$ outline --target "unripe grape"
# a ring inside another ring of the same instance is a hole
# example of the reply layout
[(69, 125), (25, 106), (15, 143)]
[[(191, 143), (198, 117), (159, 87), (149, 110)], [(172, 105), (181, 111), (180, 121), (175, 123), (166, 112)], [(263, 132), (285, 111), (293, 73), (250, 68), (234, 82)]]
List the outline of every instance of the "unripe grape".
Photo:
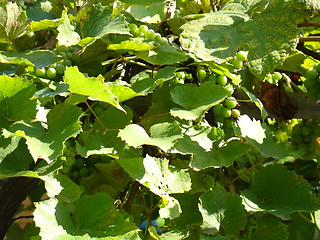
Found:
[(65, 59), (63, 64), (65, 64), (63, 65), (70, 67), (68, 66), (72, 66), (72, 61), (68, 59)]
[(237, 59), (233, 59), (232, 64), (234, 67), (238, 69), (243, 67), (243, 65), (242, 61), (241, 61)]
[(232, 112), (231, 111), (229, 108), (223, 108), (221, 114), (223, 117), (227, 118), (231, 117)]
[(180, 78), (181, 79), (185, 79), (185, 72), (183, 71), (178, 71), (180, 72), (176, 72), (176, 77)]
[(84, 168), (85, 162), (83, 158), (77, 158), (75, 161), (75, 162), (74, 166), (79, 169), (81, 169), (83, 166)]
[(57, 49), (59, 52), (59, 53), (64, 52), (68, 52), (69, 50), (69, 48), (67, 46), (63, 45), (59, 45), (58, 44)]
[(320, 63), (317, 63), (314, 67), (319, 74), (320, 72)]
[(35, 71), (36, 75), (39, 77), (44, 77), (46, 75), (46, 71), (45, 68), (38, 69), (38, 67)]
[(70, 59), (73, 57), (73, 53), (71, 52), (66, 52), (67, 58)]
[(247, 55), (246, 52), (242, 51), (240, 51), (235, 55), (237, 56), (235, 56), (237, 60), (241, 61), (245, 61), (247, 59)]
[(219, 105), (215, 105), (213, 108), (213, 112), (217, 115), (221, 115), (222, 113), (222, 111), (224, 108), (222, 104), (217, 104)]
[(201, 81), (205, 79), (203, 78), (205, 78), (207, 74), (205, 70), (203, 68), (199, 68), (197, 72), (197, 79)]
[(148, 40), (154, 40), (155, 34), (154, 30), (153, 29), (149, 29), (145, 34), (145, 38)]
[(59, 63), (60, 64), (57, 64), (55, 68), (57, 73), (59, 74), (63, 74), (65, 70), (65, 66), (64, 65)]
[(317, 70), (313, 68), (309, 68), (306, 72), (306, 79), (310, 80), (314, 80), (317, 76), (318, 74)]
[(146, 31), (147, 33), (149, 29), (148, 28), (146, 25), (141, 25), (141, 27), (140, 25), (138, 29), (140, 33), (146, 34)]
[(226, 107), (230, 109), (235, 108), (237, 104), (237, 100), (233, 97), (229, 97), (231, 98), (227, 98), (224, 103)]
[(218, 84), (222, 86), (226, 85), (228, 81), (226, 76), (222, 75), (221, 75), (219, 76), (218, 76), (217, 80)]
[(239, 110), (237, 109), (233, 109), (232, 108), (231, 113), (232, 118), (237, 118), (241, 116), (239, 115), (241, 115)]
[(57, 73), (56, 74), (56, 69), (54, 68), (48, 68), (46, 71), (46, 73), (47, 77), (52, 78), (54, 78), (55, 77)]
[(278, 81), (282, 78), (282, 74), (278, 72), (274, 72), (273, 77), (274, 80)]
[(136, 24), (132, 23), (130, 23), (129, 26), (129, 31), (132, 35), (136, 36), (134, 35), (137, 35), (138, 31), (138, 28)]
[(89, 168), (83, 167), (79, 170), (79, 173), (81, 177), (85, 177), (89, 176), (90, 173), (88, 169)]
[(68, 58), (67, 53), (68, 52), (60, 52), (59, 54), (63, 59), (67, 59)]

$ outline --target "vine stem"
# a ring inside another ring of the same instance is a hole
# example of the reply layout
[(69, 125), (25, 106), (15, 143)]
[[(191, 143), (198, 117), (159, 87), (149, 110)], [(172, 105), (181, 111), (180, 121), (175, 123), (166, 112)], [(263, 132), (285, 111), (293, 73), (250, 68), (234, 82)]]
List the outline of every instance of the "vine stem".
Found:
[(93, 110), (90, 105), (86, 100), (85, 103), (90, 110), (93, 114), (94, 116), (97, 120), (100, 125), (104, 131), (107, 131), (108, 130), (103, 124), (99, 118)]

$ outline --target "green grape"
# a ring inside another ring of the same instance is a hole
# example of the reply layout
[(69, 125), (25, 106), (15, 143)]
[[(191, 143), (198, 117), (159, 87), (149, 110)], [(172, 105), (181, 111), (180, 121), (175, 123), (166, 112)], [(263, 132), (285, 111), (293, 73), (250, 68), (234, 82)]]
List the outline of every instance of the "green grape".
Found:
[(55, 68), (57, 73), (59, 74), (63, 74), (65, 70), (65, 66), (62, 64), (58, 63)]
[(224, 86), (227, 84), (228, 80), (226, 76), (222, 75), (220, 75), (219, 77), (218, 75), (217, 81), (219, 85)]
[(314, 67), (319, 74), (320, 72), (320, 63), (317, 63)]
[(279, 81), (282, 77), (282, 74), (278, 72), (274, 72), (273, 76), (272, 76), (275, 81)]
[(68, 59), (65, 59), (63, 64), (66, 66), (70, 67), (71, 65), (72, 67), (72, 61)]
[(180, 71), (175, 73), (177, 78), (184, 79), (185, 79), (186, 75), (184, 71)]
[(234, 67), (238, 69), (243, 67), (243, 62), (237, 59), (233, 59), (232, 64)]
[(67, 58), (69, 59), (73, 58), (74, 54), (71, 52), (66, 52)]
[(217, 104), (219, 105), (216, 105), (212, 108), (214, 113), (217, 115), (221, 115), (222, 113), (223, 108), (224, 110), (224, 106), (221, 104)]
[(309, 68), (306, 72), (306, 79), (311, 80), (317, 79), (316, 78), (318, 74), (317, 70), (313, 68)]
[(236, 107), (237, 105), (237, 101), (234, 97), (230, 97), (228, 98), (224, 101), (224, 105), (228, 108), (231, 109)]
[(204, 80), (207, 74), (205, 70), (201, 67), (198, 69), (196, 76), (197, 74), (197, 79), (200, 81)]
[(68, 57), (66, 52), (60, 52), (59, 54), (63, 59), (67, 59)]
[(155, 41), (160, 41), (158, 40), (162, 38), (162, 37), (160, 33), (155, 33), (154, 37)]
[(63, 45), (59, 45), (58, 44), (57, 49), (59, 53), (64, 52), (68, 52), (69, 50), (69, 48), (67, 46)]
[(78, 169), (81, 169), (83, 166), (84, 168), (85, 162), (83, 158), (77, 158), (75, 161), (75, 162), (74, 166)]
[(310, 130), (307, 126), (303, 126), (301, 129), (301, 134), (304, 136), (306, 136), (310, 135)]
[(141, 27), (140, 25), (138, 29), (139, 33), (143, 33), (145, 35), (148, 31), (149, 30), (147, 26), (145, 25), (141, 25)]
[(149, 29), (146, 33), (145, 31), (145, 38), (148, 40), (154, 40), (155, 34), (154, 30), (153, 29)]
[(55, 77), (57, 73), (55, 68), (49, 68), (46, 70), (46, 74), (48, 76), (46, 77), (53, 78)]
[(240, 61), (245, 61), (247, 59), (247, 55), (246, 52), (242, 51), (240, 51), (236, 54), (235, 58)]
[(231, 117), (232, 112), (231, 111), (229, 108), (223, 108), (221, 114), (223, 117), (227, 118)]
[(129, 31), (132, 35), (136, 36), (138, 32), (138, 28), (136, 24), (132, 23), (130, 23), (129, 26)]
[(79, 171), (79, 175), (82, 177), (86, 177), (89, 176), (90, 173), (88, 168), (86, 167), (82, 167)]
[(80, 177), (80, 175), (79, 171), (76, 170), (72, 172), (71, 177), (74, 179), (76, 179)]
[(46, 71), (45, 68), (38, 69), (38, 67), (35, 71), (36, 75), (39, 77), (44, 77), (46, 75)]
[(237, 118), (241, 116), (239, 115), (241, 115), (239, 110), (237, 109), (232, 109), (231, 112), (231, 117), (233, 118)]

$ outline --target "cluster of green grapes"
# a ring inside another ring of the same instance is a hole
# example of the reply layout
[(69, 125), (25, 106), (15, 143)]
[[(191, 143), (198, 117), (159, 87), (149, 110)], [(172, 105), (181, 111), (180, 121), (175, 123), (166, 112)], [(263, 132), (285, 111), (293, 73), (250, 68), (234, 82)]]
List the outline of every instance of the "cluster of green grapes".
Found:
[(300, 122), (293, 127), (291, 135), (291, 142), (293, 149), (298, 150), (299, 150), (305, 153), (303, 158), (309, 158), (311, 159), (316, 157), (316, 150), (317, 146), (316, 144), (316, 140), (320, 135), (320, 131), (319, 120), (301, 120)]
[(288, 132), (290, 132), (292, 131), (292, 127), (296, 124), (297, 119), (294, 119), (286, 121), (277, 121), (276, 119), (268, 118), (267, 121), (268, 125), (274, 136), (277, 142), (284, 142), (282, 143), (288, 142), (289, 137)]
[(184, 71), (179, 71), (175, 72), (175, 74), (174, 83), (180, 84), (184, 84), (185, 82), (185, 80), (189, 80), (192, 79), (192, 75), (191, 74)]
[(224, 123), (228, 125), (232, 123), (232, 120), (238, 118), (240, 115), (240, 111), (236, 108), (238, 105), (238, 104), (237, 100), (233, 97), (228, 97), (221, 103), (214, 106), (213, 109), (212, 109), (215, 116), (216, 121), (219, 122)]
[(149, 41), (153, 41), (158, 44), (160, 45), (167, 44), (168, 42), (166, 38), (161, 36), (161, 34), (156, 32), (152, 29), (150, 29), (145, 25), (140, 25), (139, 28), (136, 24), (132, 23), (129, 26), (129, 30), (131, 34), (135, 37), (139, 37)]
[(279, 72), (273, 72), (275, 73), (271, 73), (267, 74), (264, 80), (269, 83), (277, 85), (278, 82), (281, 78), (282, 80), (282, 74)]
[(56, 56), (60, 59), (57, 62), (46, 67), (40, 68), (36, 68), (33, 70), (37, 77), (46, 78), (55, 79), (57, 75), (61, 75), (64, 73), (65, 69), (67, 66), (71, 66), (75, 63), (79, 62), (81, 56), (77, 53), (82, 49), (78, 46), (73, 46), (69, 47), (62, 45), (58, 45), (56, 49), (52, 51), (58, 55)]
[(314, 67), (307, 70), (306, 73), (306, 80), (304, 81), (304, 85), (307, 89), (308, 90), (308, 94), (310, 97), (311, 98), (316, 99), (320, 98), (320, 63), (317, 63)]
[(243, 67), (244, 65), (244, 63), (247, 59), (247, 52), (243, 51), (239, 51), (232, 60), (231, 63), (234, 67), (234, 68), (239, 69)]

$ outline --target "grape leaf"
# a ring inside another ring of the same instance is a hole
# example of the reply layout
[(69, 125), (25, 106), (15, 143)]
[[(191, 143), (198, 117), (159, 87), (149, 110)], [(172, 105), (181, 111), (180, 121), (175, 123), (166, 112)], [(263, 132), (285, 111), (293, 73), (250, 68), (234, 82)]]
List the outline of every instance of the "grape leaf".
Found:
[(180, 41), (183, 48), (193, 53), (201, 59), (209, 61), (213, 60), (219, 63), (223, 62), (235, 55), (239, 48), (245, 45), (249, 48), (248, 61), (248, 66), (251, 72), (258, 77), (262, 78), (269, 72), (273, 71), (278, 65), (284, 61), (290, 51), (295, 49), (302, 31), (294, 25), (294, 21), (304, 15), (305, 13), (293, 10), (293, 3), (282, 0), (274, 0), (270, 2), (267, 1), (261, 4), (262, 6), (257, 7), (257, 3), (249, 5), (244, 4), (241, 10), (237, 9), (235, 11), (223, 10), (217, 12), (205, 14), (203, 18), (188, 22), (182, 26), (183, 31), (180, 37)]
[(243, 203), (248, 211), (266, 211), (284, 219), (288, 219), (291, 213), (299, 211), (312, 212), (320, 208), (320, 203), (311, 192), (312, 186), (300, 176), (290, 171), (283, 167), (270, 165), (257, 172), (253, 179), (252, 185), (252, 189), (243, 191), (242, 193)]
[(270, 130), (266, 124), (261, 125), (261, 122), (256, 120), (251, 120), (247, 115), (243, 115), (239, 117), (237, 122), (240, 129), (241, 135), (245, 137), (245, 139), (261, 152), (264, 156), (269, 156), (280, 159), (286, 156), (290, 155), (291, 150), (288, 146), (280, 143), (275, 142)]
[(166, 151), (173, 147), (174, 144), (177, 139), (182, 138), (181, 131), (177, 122), (170, 123), (164, 122), (166, 123), (161, 123), (153, 125), (150, 129), (151, 138), (140, 125), (134, 124), (127, 125), (124, 129), (120, 131), (118, 136), (123, 140), (130, 146), (135, 147), (135, 148), (144, 144), (149, 145), (157, 146), (163, 150)]
[(16, 76), (12, 78), (3, 74), (0, 78), (0, 128), (9, 128), (10, 124), (16, 121), (23, 120), (30, 120), (35, 117), (36, 111), (36, 99), (31, 99), (36, 90), (35, 85), (31, 82), (23, 78)]
[(4, 43), (10, 41), (12, 41), (16, 39), (22, 35), (25, 31), (28, 24), (28, 18), (26, 12), (20, 7), (15, 3), (8, 2), (5, 7), (3, 3), (0, 9), (0, 42)]
[(70, 92), (79, 94), (80, 95), (88, 96), (96, 100), (103, 101), (108, 103), (114, 106), (119, 109), (124, 111), (122, 107), (120, 106), (119, 101), (115, 95), (111, 92), (100, 77), (94, 78), (96, 77), (91, 77), (87, 78), (79, 71), (77, 67), (68, 67), (65, 71), (64, 78), (64, 82), (68, 83)]
[(125, 170), (134, 179), (135, 179), (150, 189), (150, 191), (162, 197), (164, 202), (166, 203), (165, 207), (160, 209), (159, 213), (162, 218), (168, 218), (172, 219), (178, 217), (181, 213), (181, 208), (179, 202), (168, 194), (188, 192), (191, 188), (191, 180), (189, 174), (182, 170), (179, 171), (171, 166), (169, 164), (168, 160), (164, 159), (159, 159), (151, 157), (147, 155), (143, 160), (143, 158), (123, 159), (119, 159), (118, 161)]
[(55, 63), (59, 60), (57, 56), (53, 52), (45, 50), (38, 50), (34, 51), (31, 51), (19, 53), (15, 53), (6, 51), (0, 51), (0, 62), (3, 63), (12, 64), (33, 65), (37, 68), (47, 67), (49, 65)]
[(80, 35), (73, 30), (72, 30), (69, 18), (68, 19), (68, 15), (66, 11), (64, 11), (62, 15), (62, 19), (63, 19), (62, 23), (59, 25), (57, 29), (58, 31), (57, 39), (59, 44), (61, 45), (70, 46), (78, 44), (80, 40)]
[(162, 44), (164, 45), (159, 45), (155, 47), (155, 48), (148, 51), (139, 51), (135, 52), (136, 56), (152, 64), (157, 65), (170, 65), (185, 61), (189, 58), (187, 54), (179, 49), (169, 44)]
[(4, 137), (19, 136), (25, 138), (30, 152), (35, 161), (39, 158), (43, 158), (49, 163), (53, 160), (57, 158), (62, 152), (63, 144), (68, 138), (76, 136), (80, 131), (81, 128), (79, 119), (83, 112), (82, 113), (81, 109), (75, 106), (64, 104), (59, 104), (52, 108), (47, 115), (47, 121), (48, 129), (46, 129), (42, 126), (40, 122), (32, 122), (20, 121), (13, 124), (9, 130), (4, 132)]
[(277, 218), (271, 215), (263, 215), (263, 216), (257, 219), (256, 227), (255, 228), (252, 234), (252, 239), (277, 240), (284, 240), (288, 239), (288, 233), (286, 227), (286, 225)]
[(54, 198), (37, 203), (36, 204), (36, 209), (34, 213), (34, 218), (36, 226), (40, 228), (40, 235), (43, 240), (65, 239), (61, 237), (74, 237), (75, 240), (79, 236), (83, 236), (94, 237), (100, 238), (112, 236), (115, 237), (128, 234), (129, 235), (136, 235), (137, 229), (134, 224), (125, 219), (119, 211), (113, 205), (114, 200), (104, 193), (94, 194), (96, 195), (83, 196), (76, 201), (74, 211), (73, 209), (71, 218), (71, 214), (63, 203)]
[(241, 202), (241, 198), (237, 195), (226, 192), (223, 186), (217, 185), (210, 191), (206, 193), (201, 193), (200, 198), (199, 209), (201, 213), (203, 218), (203, 222), (201, 226), (202, 232), (205, 234), (214, 235), (222, 229), (228, 235), (235, 235), (245, 228), (246, 222), (246, 213)]
[(160, 23), (166, 16), (166, 4), (162, 1), (158, 3), (156, 2), (152, 2), (148, 1), (151, 3), (147, 5), (142, 3), (138, 4), (131, 5), (127, 10), (133, 17), (140, 21), (150, 23)]
[(81, 30), (83, 37), (88, 37), (101, 38), (109, 34), (130, 34), (126, 26), (125, 20), (120, 16), (115, 16), (117, 17), (112, 16), (112, 10), (109, 6), (93, 5), (88, 5), (79, 12), (77, 16), (77, 20), (80, 26), (81, 26)]
[(220, 167), (224, 166), (227, 167), (232, 165), (234, 160), (244, 154), (248, 149), (246, 144), (242, 142), (238, 141), (231, 141), (224, 146), (220, 148), (212, 148), (209, 152), (200, 146), (198, 142), (192, 141), (190, 137), (185, 136), (183, 139), (179, 139), (175, 146), (174, 146), (177, 151), (183, 154), (192, 154), (192, 159), (190, 165), (194, 170), (199, 171), (199, 170), (211, 167)]
[(230, 92), (224, 88), (216, 87), (214, 83), (210, 81), (204, 83), (198, 87), (195, 85), (179, 85), (172, 89), (170, 93), (172, 98), (173, 102), (181, 106), (181, 108), (171, 108), (171, 115), (184, 119), (189, 120), (195, 120), (199, 118), (211, 107), (219, 103), (224, 100), (224, 99)]

